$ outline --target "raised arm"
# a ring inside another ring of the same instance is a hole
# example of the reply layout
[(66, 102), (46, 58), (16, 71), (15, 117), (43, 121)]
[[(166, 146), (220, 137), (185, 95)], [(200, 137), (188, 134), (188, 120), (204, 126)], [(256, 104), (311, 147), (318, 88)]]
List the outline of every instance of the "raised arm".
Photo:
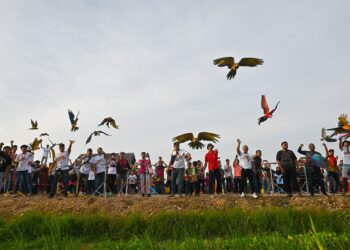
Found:
[(237, 146), (236, 151), (238, 155), (241, 155), (240, 147), (241, 143), (240, 139), (237, 139)]
[(70, 142), (69, 146), (67, 150), (68, 154), (70, 154), (71, 153), (72, 145), (74, 142), (75, 141), (70, 140)]
[(339, 148), (342, 152), (343, 149), (342, 144), (342, 139), (340, 136), (339, 141)]
[(298, 153), (304, 155), (308, 154), (307, 153), (307, 151), (302, 150), (302, 147), (305, 145), (301, 144), (300, 145), (298, 149)]
[(330, 156), (329, 155), (327, 146), (324, 142), (323, 145), (324, 148), (326, 153), (326, 157)]

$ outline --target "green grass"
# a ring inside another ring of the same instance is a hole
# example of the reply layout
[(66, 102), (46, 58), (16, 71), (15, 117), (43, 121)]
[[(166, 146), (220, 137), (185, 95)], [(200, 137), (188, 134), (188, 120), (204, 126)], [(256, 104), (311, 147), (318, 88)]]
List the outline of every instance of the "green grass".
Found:
[(62, 216), (50, 214), (28, 213), (15, 218), (0, 220), (0, 249), (137, 249), (258, 249), (350, 249), (350, 225), (348, 221), (346, 212), (312, 211), (304, 211), (288, 209), (281, 209), (267, 210), (261, 209), (246, 211), (235, 209), (227, 211), (218, 211), (208, 210), (201, 212), (173, 213), (162, 213), (152, 216), (130, 215), (126, 217), (110, 217), (99, 215), (79, 215), (67, 214)]

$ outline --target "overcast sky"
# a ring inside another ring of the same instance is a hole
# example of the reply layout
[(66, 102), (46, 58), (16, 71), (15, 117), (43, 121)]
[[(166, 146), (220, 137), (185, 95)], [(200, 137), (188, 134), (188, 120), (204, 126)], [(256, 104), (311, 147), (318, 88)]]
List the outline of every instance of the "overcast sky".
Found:
[[(74, 157), (87, 149), (84, 141), (105, 116), (115, 117), (121, 130), (102, 129), (114, 136), (94, 138), (88, 146), (94, 149), (101, 145), (107, 152), (135, 152), (138, 158), (141, 151), (149, 151), (154, 161), (160, 154), (168, 161), (172, 148), (171, 138), (182, 133), (207, 131), (219, 133), (222, 137), (217, 145), (221, 158), (233, 158), (237, 138), (241, 139), (243, 144), (248, 144), (252, 153), (257, 149), (262, 149), (265, 159), (274, 160), (282, 140), (289, 140), (291, 149), (296, 150), (299, 143), (315, 142), (317, 148), (321, 150), (320, 132), (322, 127), (333, 127), (337, 125), (337, 118), (340, 113), (349, 113), (349, 105), (350, 1), (342, 1), (263, 1), (152, 1), (28, 1), (0, 0), (0, 103), (1, 107), (0, 140), (8, 144), (12, 138), (18, 144), (28, 143), (42, 132), (48, 132), (54, 142), (66, 142), (70, 139), (76, 140), (73, 150)], [(227, 68), (214, 67), (212, 60), (224, 56), (264, 58), (265, 64), (256, 68), (240, 68), (235, 79), (226, 81)], [(258, 127), (257, 120), (262, 114), (260, 103), (262, 93), (266, 95), (270, 106), (281, 103), (273, 118)], [(67, 110), (80, 111), (79, 132), (71, 133)], [(28, 130), (31, 118), (38, 120), (40, 130), (36, 132)], [(203, 159), (205, 151), (192, 151), (194, 158)]]

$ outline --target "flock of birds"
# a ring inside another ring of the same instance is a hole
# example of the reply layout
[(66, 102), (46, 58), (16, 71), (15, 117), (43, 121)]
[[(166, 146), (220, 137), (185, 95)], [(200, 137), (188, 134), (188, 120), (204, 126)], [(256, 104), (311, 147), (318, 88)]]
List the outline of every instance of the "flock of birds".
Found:
[[(230, 70), (227, 75), (227, 80), (234, 79), (235, 76), (239, 67), (255, 67), (264, 63), (263, 59), (249, 57), (243, 58), (236, 64), (234, 57), (223, 57), (213, 60), (214, 65), (220, 67), (226, 67)], [(188, 146), (193, 149), (201, 149), (206, 146), (201, 141), (209, 141), (217, 144), (220, 135), (209, 132), (201, 132), (195, 137), (193, 133), (186, 133), (173, 138), (173, 142), (182, 143), (189, 142)], [(338, 135), (342, 138), (350, 138), (350, 125), (347, 119), (347, 115), (343, 114), (338, 119), (338, 127), (326, 130), (333, 131), (333, 134), (327, 135), (325, 127), (322, 129), (321, 136), (321, 141), (334, 142), (338, 140), (333, 136)], [(258, 120), (258, 125), (272, 118), (273, 114), (277, 109), (280, 102), (275, 105), (274, 109), (270, 110), (269, 106), (266, 100), (266, 95), (261, 95), (261, 107), (263, 111), (263, 115)], [(69, 118), (71, 125), (71, 131), (74, 132), (80, 128), (77, 126), (79, 118), (79, 111), (76, 115), (70, 110), (68, 110)], [(109, 129), (111, 126), (116, 129), (120, 128), (112, 117), (106, 117), (98, 126), (106, 125)], [(100, 130), (96, 130), (91, 133), (86, 140), (86, 144), (90, 143), (93, 136), (99, 136), (101, 135), (110, 136), (110, 135)], [(30, 147), (34, 150), (39, 149), (42, 139), (35, 138)], [(31, 120), (31, 130), (38, 130), (38, 122)], [(42, 133), (39, 137), (50, 136), (46, 133)], [(50, 141), (53, 146), (55, 145)]]
[[(71, 131), (73, 132), (77, 132), (75, 131), (79, 130), (78, 124), (79, 116), (79, 111), (76, 115), (70, 110), (68, 110), (68, 113), (71, 126)], [(97, 125), (100, 126), (106, 125), (109, 128), (114, 127), (112, 128), (119, 129), (119, 126), (117, 125), (115, 120), (111, 117), (106, 117), (108, 118), (104, 118), (100, 124)], [(110, 136), (112, 135), (108, 134), (101, 130), (96, 130), (91, 133), (88, 137), (86, 141), (86, 144), (90, 143), (92, 139), (93, 136), (98, 136), (103, 135)], [(40, 149), (40, 146), (42, 142), (42, 139), (34, 138), (34, 140), (30, 145), (30, 146), (32, 150), (36, 150)], [(33, 120), (31, 120), (31, 126), (30, 130), (38, 130), (38, 122)], [(48, 133), (41, 133), (39, 137), (41, 138), (47, 136), (45, 137), (49, 137)], [(49, 140), (53, 148), (56, 144), (57, 143), (53, 143), (49, 138)]]

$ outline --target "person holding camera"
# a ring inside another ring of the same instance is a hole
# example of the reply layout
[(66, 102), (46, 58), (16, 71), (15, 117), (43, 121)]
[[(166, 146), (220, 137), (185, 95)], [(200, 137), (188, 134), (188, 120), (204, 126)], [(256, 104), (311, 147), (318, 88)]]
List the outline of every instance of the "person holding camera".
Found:
[(283, 179), (285, 190), (287, 194), (288, 197), (292, 197), (292, 192), (293, 190), (297, 192), (298, 192), (299, 196), (301, 196), (301, 192), (299, 184), (298, 185), (297, 178), (296, 167), (298, 164), (298, 162), (294, 152), (288, 149), (288, 142), (285, 141), (281, 143), (281, 145), (282, 149), (277, 153), (276, 157), (277, 163), (283, 175)]

